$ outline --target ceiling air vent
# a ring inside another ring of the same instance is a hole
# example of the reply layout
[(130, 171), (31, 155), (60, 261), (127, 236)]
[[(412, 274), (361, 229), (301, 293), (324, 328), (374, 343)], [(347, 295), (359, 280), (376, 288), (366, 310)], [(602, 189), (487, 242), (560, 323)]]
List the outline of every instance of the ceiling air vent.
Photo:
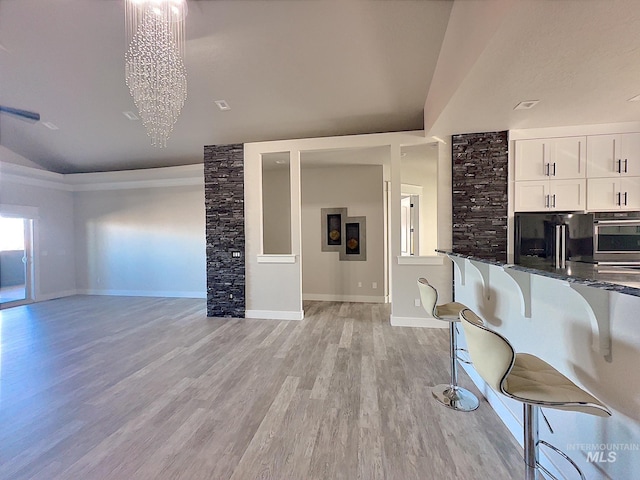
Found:
[(130, 111), (124, 111), (122, 112), (125, 117), (130, 120), (133, 121), (139, 120), (139, 118), (134, 112)]
[(524, 110), (533, 108), (533, 107), (539, 103), (539, 100), (531, 100), (527, 101), (523, 101), (518, 104), (514, 107), (514, 110)]
[(215, 103), (218, 107), (219, 109), (223, 111), (230, 110), (230, 106), (228, 104), (225, 100), (216, 100)]

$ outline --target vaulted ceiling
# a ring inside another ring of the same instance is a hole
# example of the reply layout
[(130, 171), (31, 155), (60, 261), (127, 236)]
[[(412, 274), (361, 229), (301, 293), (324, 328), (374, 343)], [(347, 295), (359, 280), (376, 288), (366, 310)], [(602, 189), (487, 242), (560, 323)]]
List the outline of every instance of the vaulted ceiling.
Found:
[[(422, 129), (433, 135), (518, 128), (640, 120), (640, 102), (626, 102), (640, 92), (640, 8), (636, 0), (341, 0), (189, 0), (185, 62), (188, 80), (188, 98), (165, 149), (153, 148), (141, 122), (128, 120), (122, 113), (136, 110), (124, 80), (124, 0), (0, 0), (0, 104), (39, 112), (43, 120), (32, 124), (5, 114), (0, 115), (0, 159), (25, 158), (49, 170), (64, 173), (115, 170), (201, 163), (203, 145)], [(541, 100), (533, 110), (513, 111), (513, 107), (522, 100)], [(232, 110), (220, 111), (214, 101), (225, 100)], [(46, 129), (44, 122), (54, 123), (58, 130)]]

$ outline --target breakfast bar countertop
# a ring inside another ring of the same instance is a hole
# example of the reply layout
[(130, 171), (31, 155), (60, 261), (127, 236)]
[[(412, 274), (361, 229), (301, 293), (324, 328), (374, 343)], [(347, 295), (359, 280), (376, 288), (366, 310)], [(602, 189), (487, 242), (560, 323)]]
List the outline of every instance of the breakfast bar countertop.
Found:
[(640, 297), (640, 272), (622, 267), (610, 266), (604, 267), (589, 263), (577, 262), (566, 262), (566, 268), (556, 268), (533, 257), (526, 258), (519, 264), (514, 264), (497, 261), (493, 259), (485, 259), (456, 252), (436, 249), (436, 252), (450, 256), (469, 259), (493, 265), (522, 271), (534, 274), (589, 286), (601, 289), (618, 292), (624, 294)]

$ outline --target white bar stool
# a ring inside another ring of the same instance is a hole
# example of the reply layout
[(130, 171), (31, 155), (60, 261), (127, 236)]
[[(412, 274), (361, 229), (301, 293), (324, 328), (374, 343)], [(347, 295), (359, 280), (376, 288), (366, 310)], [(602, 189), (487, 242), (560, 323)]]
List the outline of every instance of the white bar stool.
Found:
[(570, 462), (584, 480), (584, 475), (575, 462), (555, 446), (539, 439), (538, 428), (538, 413), (542, 407), (581, 412), (603, 417), (611, 416), (610, 410), (598, 400), (541, 359), (531, 354), (517, 353), (505, 337), (487, 328), (482, 320), (472, 310), (464, 309), (460, 314), (469, 353), (475, 369), (485, 382), (498, 392), (523, 403), (525, 480), (538, 480), (539, 469), (552, 478), (556, 478), (539, 463), (539, 445), (546, 446)]
[(423, 307), (430, 317), (449, 322), (450, 350), (450, 365), (451, 379), (449, 384), (441, 384), (432, 388), (432, 394), (434, 398), (447, 407), (460, 411), (472, 411), (478, 408), (479, 402), (476, 396), (468, 390), (458, 386), (457, 354), (458, 350), (456, 324), (459, 320), (459, 313), (468, 307), (456, 302), (452, 302), (437, 306), (437, 291), (425, 278), (420, 278), (417, 282)]

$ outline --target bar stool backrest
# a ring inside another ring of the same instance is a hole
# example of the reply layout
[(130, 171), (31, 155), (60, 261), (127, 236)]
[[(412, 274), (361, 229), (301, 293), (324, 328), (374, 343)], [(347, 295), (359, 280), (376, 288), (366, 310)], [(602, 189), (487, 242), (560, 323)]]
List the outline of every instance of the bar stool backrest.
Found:
[(437, 290), (432, 286), (429, 283), (425, 278), (419, 278), (417, 282), (421, 299), (422, 305), (427, 314), (431, 317), (438, 318), (436, 311), (437, 301), (438, 297)]
[(509, 342), (501, 335), (485, 327), (482, 319), (469, 309), (460, 311), (460, 320), (463, 326), (469, 354), (474, 367), (486, 383), (490, 385), (496, 392), (503, 392), (503, 383), (513, 366), (515, 359), (515, 351)]

